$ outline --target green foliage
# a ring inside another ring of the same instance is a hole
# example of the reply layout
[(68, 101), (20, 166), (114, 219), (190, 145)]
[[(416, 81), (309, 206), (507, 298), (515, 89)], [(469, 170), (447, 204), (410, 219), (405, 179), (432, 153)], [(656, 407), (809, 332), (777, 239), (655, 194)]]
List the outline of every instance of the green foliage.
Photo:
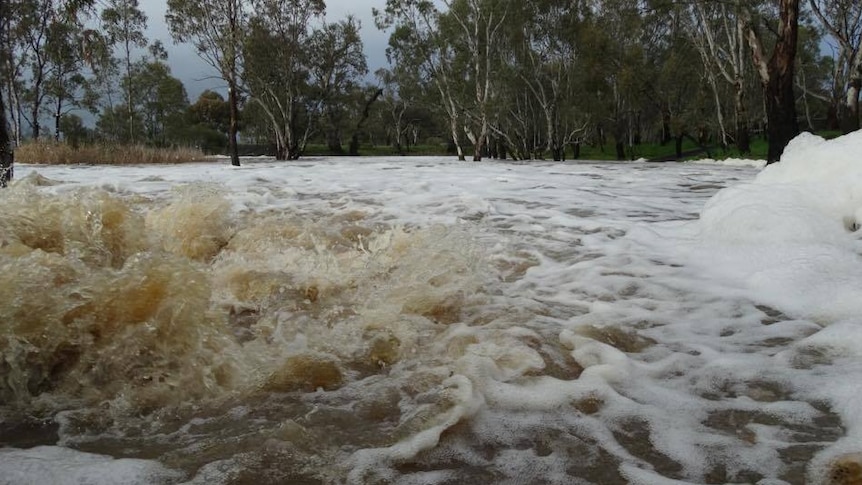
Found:
[(187, 126), (183, 131), (183, 138), (186, 144), (199, 147), (206, 153), (216, 153), (223, 152), (227, 146), (227, 138), (230, 119), (230, 109), (226, 100), (217, 92), (206, 90), (199, 97), (197, 101), (188, 108), (187, 115)]
[(368, 72), (357, 20), (351, 17), (332, 23), (323, 22), (325, 6), (321, 0), (260, 0), (257, 4), (256, 14), (250, 18), (248, 32), (243, 45), (244, 70), (243, 77), (252, 105), (245, 108), (247, 125), (258, 134), (270, 132), (279, 158), (294, 159), (302, 155), (310, 138), (316, 134), (326, 137), (332, 152), (342, 152), (345, 138), (352, 136), (361, 103), (360, 79)]
[(66, 114), (61, 117), (59, 123), (59, 130), (62, 134), (64, 140), (69, 144), (77, 148), (82, 142), (90, 141), (93, 137), (92, 131), (85, 126), (81, 117), (73, 114)]
[[(165, 48), (159, 39), (148, 45), (144, 33), (147, 21), (138, 0), (106, 0), (96, 6), (91, 0), (1, 0), (0, 24), (9, 42), (0, 42), (0, 93), (13, 102), (6, 105), (13, 132), (43, 135), (48, 122), (70, 143), (83, 135), (70, 113), (81, 108), (98, 114), (95, 135), (111, 142), (198, 146), (210, 151), (224, 150), (241, 128), (243, 141), (275, 147), (278, 157), (292, 159), (311, 152), (342, 153), (358, 145), (363, 153), (459, 153), (472, 150), (476, 158), (493, 156), (523, 159), (571, 159), (573, 146), (580, 146), (580, 158), (651, 158), (673, 154), (675, 139), (692, 140), (726, 151), (746, 133), (765, 130), (764, 96), (748, 43), (734, 36), (747, 11), (757, 25), (776, 25), (776, 10), (771, 2), (628, 0), (386, 0), (374, 13), (375, 25), (389, 34), (389, 68), (378, 71), (376, 83), (370, 83), (359, 22), (351, 17), (327, 20), (324, 0), (168, 0), (167, 25), (174, 41), (190, 43), (228, 85), (226, 96), (208, 90), (191, 106), (182, 83), (167, 69)], [(845, 105), (861, 23), (852, 21), (859, 2), (814, 0), (824, 19), (803, 11), (795, 82), (800, 124), (812, 129), (835, 128), (850, 108)], [(823, 55), (820, 48), (826, 38), (851, 46), (835, 60)], [(762, 29), (764, 47), (769, 50), (776, 39)], [(753, 139), (752, 152), (760, 153), (762, 140)], [(686, 140), (683, 151), (696, 145)]]

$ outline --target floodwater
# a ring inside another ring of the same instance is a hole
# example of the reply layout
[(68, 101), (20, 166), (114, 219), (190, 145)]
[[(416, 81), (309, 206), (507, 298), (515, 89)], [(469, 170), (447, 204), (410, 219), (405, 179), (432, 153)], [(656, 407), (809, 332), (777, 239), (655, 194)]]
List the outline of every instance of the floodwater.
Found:
[(826, 366), (840, 373), (843, 363), (820, 348), (793, 346), (823, 328), (732, 292), (629, 235), (659, 224), (696, 219), (706, 200), (724, 186), (755, 177), (756, 169), (674, 164), (464, 163), (432, 158), (312, 159), (293, 164), (251, 159), (238, 169), (222, 163), (142, 167), (17, 167), (18, 181), (0, 197), (0, 483), (413, 484), (577, 484), (664, 483), (663, 478), (689, 483), (810, 483), (847, 470), (812, 470), (814, 456), (845, 436), (843, 420), (808, 386)]

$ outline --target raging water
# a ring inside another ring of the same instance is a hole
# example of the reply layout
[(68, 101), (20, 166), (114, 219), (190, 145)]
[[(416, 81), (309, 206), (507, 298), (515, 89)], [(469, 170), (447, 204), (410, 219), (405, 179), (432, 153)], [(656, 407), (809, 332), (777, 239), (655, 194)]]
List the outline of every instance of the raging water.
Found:
[[(633, 227), (695, 218), (708, 197), (727, 184), (754, 177), (754, 169), (644, 164), (459, 164), (441, 159), (311, 160), (298, 165), (255, 160), (236, 170), (215, 163), (188, 166), (108, 168), (22, 166), (20, 180), (0, 196), (0, 446), (0, 483), (37, 483), (67, 478), (45, 461), (64, 462), (83, 476), (110, 473), (112, 463), (140, 483), (401, 483), (653, 483), (662, 477), (690, 482), (803, 483), (825, 479), (822, 470), (807, 469), (814, 455), (843, 436), (842, 422), (827, 404), (794, 384), (814, 380), (823, 366), (845, 365), (822, 348), (792, 346), (822, 328), (725, 290), (627, 236)], [(128, 460), (79, 465), (84, 454), (64, 455), (71, 450)], [(774, 356), (793, 350), (783, 366)]]

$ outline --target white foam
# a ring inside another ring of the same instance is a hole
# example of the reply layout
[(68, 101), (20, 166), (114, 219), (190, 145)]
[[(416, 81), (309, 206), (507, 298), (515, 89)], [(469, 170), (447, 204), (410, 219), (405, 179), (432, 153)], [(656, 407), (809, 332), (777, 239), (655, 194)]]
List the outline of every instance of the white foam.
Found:
[(763, 168), (767, 165), (765, 160), (741, 159), (737, 158), (713, 159), (706, 158), (708, 159), (701, 159), (686, 161), (685, 163), (704, 165), (715, 165), (739, 167), (744, 167)]
[(183, 477), (182, 473), (168, 469), (156, 461), (133, 459), (117, 459), (107, 456), (81, 452), (66, 448), (50, 446), (41, 446), (25, 450), (6, 448), (0, 449), (0, 484), (17, 485), (41, 485), (45, 484), (66, 485), (113, 485), (117, 484), (140, 485), (175, 482)]
[[(698, 483), (719, 467), (730, 482), (761, 476), (761, 485), (777, 485), (789, 470), (807, 470), (812, 483), (822, 478), (835, 457), (862, 449), (860, 334), (862, 268), (859, 224), (862, 220), (862, 132), (827, 141), (805, 134), (790, 144), (781, 163), (759, 170), (755, 164), (732, 161), (722, 164), (459, 163), (445, 158), (314, 159), (290, 164), (257, 159), (237, 169), (215, 164), (122, 168), (17, 166), (19, 177), (36, 171), (61, 184), (37, 189), (52, 194), (107, 184), (120, 193), (171, 200), (173, 185), (207, 183), (220, 187), (234, 212), (290, 212), (301, 218), (350, 211), (362, 211), (366, 223), (400, 227), (458, 226), (463, 231), (440, 231), (452, 246), (462, 247), (468, 238), (483, 245), (484, 257), (508, 267), (529, 260), (529, 267), (513, 282), (483, 282), (484, 299), (469, 311), (490, 315), (433, 332), (406, 317), (398, 323), (399, 339), (410, 344), (414, 357), (390, 370), (385, 379), (394, 385), (410, 382), (416, 369), (453, 377), (438, 391), (451, 401), (422, 428), (392, 445), (355, 451), (340, 464), (357, 484), (369, 471), (399, 484), (462, 480), (458, 469), (418, 471), (400, 481), (397, 465), (436, 451), (510, 478), (536, 473), (536, 481), (565, 482), (567, 450), (598, 446), (594, 467), (610, 467), (632, 483)], [(804, 438), (822, 448), (808, 464), (786, 463), (781, 454)], [(837, 419), (846, 430), (819, 436), (820, 423)], [(529, 446), (552, 435), (548, 455), (540, 457)], [(281, 254), (259, 264), (295, 265), (293, 254)], [(313, 339), (293, 336), (290, 345), (314, 347)], [(385, 305), (386, 292), (369, 292), (375, 305)], [(471, 440), (447, 435), (466, 432), (457, 423), (467, 423)], [(483, 458), (482, 447), (500, 449), (499, 456)], [(348, 348), (356, 337), (348, 333), (337, 341)], [(405, 415), (414, 410), (406, 397), (400, 404)], [(595, 400), (594, 411), (577, 403)], [(28, 464), (24, 455), (7, 455)]]

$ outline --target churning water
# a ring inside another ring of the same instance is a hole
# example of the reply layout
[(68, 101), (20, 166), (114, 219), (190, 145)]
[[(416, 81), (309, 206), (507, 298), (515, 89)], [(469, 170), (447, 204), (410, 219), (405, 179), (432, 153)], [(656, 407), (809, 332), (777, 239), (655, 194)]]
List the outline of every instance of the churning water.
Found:
[(138, 167), (18, 167), (19, 181), (0, 194), (0, 448), (0, 483), (190, 483), (391, 484), (664, 483), (662, 477), (691, 482), (804, 483), (823, 473), (810, 467), (813, 457), (845, 436), (842, 421), (815, 389), (824, 368), (843, 374), (847, 365), (818, 346), (793, 347), (822, 329), (821, 325), (788, 316), (663, 255), (630, 234), (669, 221), (695, 219), (707, 198), (726, 185), (754, 177), (755, 169), (689, 165), (508, 163), (468, 164), (429, 158), (348, 160), (314, 159), (292, 164), (253, 159), (237, 170), (221, 164)]

